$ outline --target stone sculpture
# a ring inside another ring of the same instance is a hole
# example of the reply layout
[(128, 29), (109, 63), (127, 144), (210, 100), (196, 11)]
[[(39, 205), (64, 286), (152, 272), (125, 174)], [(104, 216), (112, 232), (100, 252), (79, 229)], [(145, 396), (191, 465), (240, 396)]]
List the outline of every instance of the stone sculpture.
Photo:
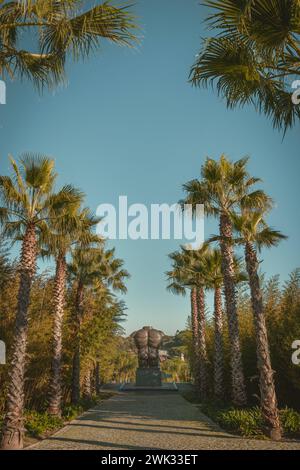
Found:
[(163, 332), (152, 328), (153, 327), (146, 326), (141, 329), (135, 332), (131, 336), (133, 337), (138, 353), (139, 367), (143, 368), (152, 367), (159, 367), (159, 348), (161, 344), (164, 334)]
[(165, 336), (163, 332), (155, 329), (149, 326), (146, 326), (130, 335), (134, 338), (135, 345), (138, 351), (138, 357), (139, 367), (136, 374), (136, 386), (161, 386), (161, 374), (160, 367), (159, 350), (163, 337)]

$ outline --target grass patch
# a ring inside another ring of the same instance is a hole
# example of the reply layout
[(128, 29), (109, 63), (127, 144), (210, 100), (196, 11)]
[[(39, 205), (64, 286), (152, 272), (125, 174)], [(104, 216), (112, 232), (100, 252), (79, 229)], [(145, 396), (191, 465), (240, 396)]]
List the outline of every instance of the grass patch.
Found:
[(289, 408), (285, 408), (285, 409), (280, 410), (280, 417), (281, 421), (284, 431), (288, 436), (300, 438), (300, 413), (295, 411), (295, 410)]
[[(264, 422), (261, 411), (259, 407), (256, 407), (248, 409), (232, 409), (218, 411), (216, 415), (217, 421), (220, 425), (222, 427), (232, 432), (236, 432), (241, 435), (246, 437), (265, 438), (264, 431)], [(280, 418), (283, 434), (287, 437), (297, 438), (300, 437), (300, 413), (290, 408), (287, 408), (279, 410)]]
[(63, 426), (64, 422), (62, 418), (57, 417), (50, 415), (46, 413), (34, 411), (26, 411), (25, 416), (25, 427), (28, 434), (32, 437), (40, 438), (48, 435), (54, 432)]
[(231, 409), (218, 412), (216, 416), (217, 420), (221, 427), (231, 432), (240, 434), (245, 437), (252, 438), (258, 438), (262, 439), (266, 437), (265, 436), (263, 430), (263, 419), (259, 408), (256, 407), (251, 409)]
[[(209, 417), (215, 422), (219, 424), (221, 428), (235, 434), (250, 438), (266, 439), (264, 432), (264, 422), (260, 408), (256, 407), (242, 409), (238, 409), (226, 404), (219, 402), (213, 402), (199, 403), (199, 398), (196, 393), (191, 391), (183, 394), (184, 398), (193, 403), (199, 404), (199, 408), (203, 413)], [(287, 437), (296, 438), (300, 438), (300, 413), (290, 408), (284, 408), (279, 411), (283, 434)]]

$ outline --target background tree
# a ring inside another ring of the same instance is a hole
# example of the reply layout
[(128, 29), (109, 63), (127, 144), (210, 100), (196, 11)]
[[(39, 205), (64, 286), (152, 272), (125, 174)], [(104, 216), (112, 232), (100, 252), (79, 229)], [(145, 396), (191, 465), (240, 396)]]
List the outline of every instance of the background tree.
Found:
[(205, 331), (205, 303), (204, 294), (205, 282), (204, 273), (202, 267), (202, 261), (206, 248), (202, 250), (196, 251), (182, 248), (180, 252), (176, 252), (168, 255), (173, 262), (173, 270), (167, 273), (170, 283), (167, 289), (173, 292), (184, 294), (187, 287), (191, 290), (191, 313), (193, 337), (196, 361), (196, 368), (195, 375), (196, 381), (202, 401), (206, 399), (207, 393), (207, 357)]
[(246, 210), (240, 215), (233, 214), (234, 228), (239, 234), (238, 243), (244, 244), (246, 267), (248, 272), (252, 306), (254, 317), (254, 323), (256, 335), (257, 351), (257, 363), (260, 376), (260, 392), (262, 413), (268, 431), (273, 439), (277, 440), (281, 438), (281, 433), (276, 394), (270, 355), (268, 337), (264, 311), (263, 306), (263, 296), (258, 273), (259, 263), (256, 252), (255, 245), (259, 250), (263, 247), (268, 247), (275, 246), (286, 237), (279, 232), (268, 227), (264, 221), (261, 211), (252, 211)]
[(121, 292), (126, 292), (126, 288), (124, 280), (129, 277), (129, 273), (122, 268), (123, 264), (122, 260), (114, 258), (114, 250), (109, 250), (105, 251), (103, 247), (93, 247), (85, 248), (80, 247), (73, 250), (72, 260), (69, 266), (69, 270), (71, 278), (75, 283), (76, 287), (75, 310), (75, 350), (73, 360), (72, 393), (72, 399), (73, 403), (78, 403), (80, 396), (80, 335), (81, 325), (84, 314), (84, 297), (86, 289), (98, 289), (100, 292), (107, 287), (112, 286), (112, 289)]
[(222, 260), (221, 253), (218, 249), (206, 251), (203, 263), (203, 269), (205, 273), (206, 283), (206, 287), (209, 289), (213, 289), (214, 293), (214, 337), (215, 341), (214, 348), (214, 394), (216, 398), (220, 400), (224, 399), (224, 382), (223, 371), (224, 367), (223, 344), (223, 319), (222, 296), (223, 279), (222, 270)]
[(49, 414), (61, 416), (61, 367), (62, 345), (62, 328), (65, 300), (65, 293), (67, 270), (67, 262), (66, 257), (72, 246), (79, 242), (83, 245), (91, 243), (99, 238), (91, 232), (92, 227), (99, 221), (90, 214), (88, 209), (80, 210), (80, 205), (83, 200), (83, 194), (78, 191), (78, 195), (76, 203), (69, 206), (68, 211), (64, 211), (64, 218), (51, 219), (49, 224), (43, 231), (41, 239), (43, 257), (54, 257), (56, 264), (56, 272), (54, 280), (53, 297), (53, 348), (52, 371), (50, 384), (49, 405)]
[(232, 233), (232, 223), (229, 215), (242, 200), (257, 206), (261, 205), (261, 191), (251, 191), (252, 186), (260, 180), (250, 177), (246, 168), (248, 159), (244, 158), (233, 163), (223, 155), (218, 162), (208, 157), (201, 169), (201, 180), (195, 179), (190, 181), (183, 186), (186, 196), (180, 204), (191, 204), (194, 209), (200, 204), (204, 204), (207, 215), (217, 216), (219, 220), (220, 242), (220, 248), (222, 256), (222, 268), (226, 306), (231, 344), (232, 390), (234, 404), (242, 406), (246, 404), (245, 382), (243, 369), (239, 336), (239, 330), (237, 310), (236, 287)]
[(7, 410), (2, 437), (2, 448), (7, 449), (13, 449), (22, 448), (23, 444), (24, 377), (26, 357), (28, 318), (27, 314), (29, 305), (31, 288), (36, 269), (37, 248), (37, 239), (40, 231), (50, 218), (62, 217), (63, 209), (73, 203), (77, 196), (69, 185), (56, 194), (52, 193), (56, 176), (54, 172), (54, 161), (46, 157), (28, 154), (23, 156), (20, 160), (20, 169), (12, 158), (13, 177), (5, 176), (0, 176), (0, 197), (1, 201), (0, 214), (5, 236), (23, 240), (22, 244), (19, 269), (20, 279), (13, 345), (13, 351), (10, 362), (10, 377), (7, 398)]
[(6, 287), (5, 286), (5, 285), (10, 279), (13, 272), (9, 257), (9, 253), (6, 241), (2, 235), (0, 233), (0, 288)]
[[(32, 285), (28, 318), (28, 350), (26, 368), (26, 378), (24, 392), (24, 399), (26, 408), (25, 417), (26, 419), (29, 411), (33, 411), (42, 417), (47, 412), (52, 355), (52, 314), (54, 277), (52, 271), (48, 270), (36, 274)], [(127, 352), (127, 344), (122, 326), (126, 314), (125, 305), (112, 295), (108, 297), (101, 294), (96, 290), (90, 290), (85, 293), (86, 312), (82, 324), (82, 358), (83, 378), (86, 366), (97, 359), (100, 367), (100, 377), (102, 383), (110, 382), (116, 370), (118, 375), (116, 358), (120, 351)], [(18, 288), (17, 268), (12, 261), (10, 267), (12, 274), (5, 284), (0, 287), (0, 301), (1, 305), (0, 320), (0, 335), (7, 345), (8, 355), (7, 364), (0, 367), (0, 428), (1, 428), (8, 381), (7, 373), (10, 361), (13, 338), (13, 329)], [(66, 299), (63, 326), (63, 335), (65, 339), (63, 343), (61, 375), (62, 373), (62, 405), (63, 417), (65, 418), (70, 408), (70, 398), (74, 332), (74, 296), (70, 286), (66, 291)], [(25, 418), (25, 429), (27, 423)]]

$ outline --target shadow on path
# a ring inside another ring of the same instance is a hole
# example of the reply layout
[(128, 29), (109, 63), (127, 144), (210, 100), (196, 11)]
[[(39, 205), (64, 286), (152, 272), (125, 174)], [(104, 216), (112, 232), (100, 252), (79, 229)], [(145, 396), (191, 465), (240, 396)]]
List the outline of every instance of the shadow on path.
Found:
[(115, 449), (138, 450), (161, 450), (158, 448), (148, 448), (137, 446), (132, 446), (117, 444), (110, 442), (95, 441), (78, 439), (73, 439), (61, 437), (54, 437), (50, 438), (51, 441), (70, 442), (76, 443), (82, 445), (95, 446), (103, 448), (111, 449)]
[(160, 433), (160, 434), (190, 436), (201, 437), (205, 436), (207, 437), (226, 438), (230, 439), (239, 438), (238, 436), (234, 436), (222, 434), (223, 435), (209, 433), (205, 433), (181, 432), (183, 433), (168, 430), (164, 431), (160, 429), (159, 430), (155, 429), (147, 429), (135, 428), (134, 423), (132, 428), (124, 427), (119, 426), (117, 422), (115, 426), (103, 426), (92, 424), (83, 424), (78, 422), (76, 423), (72, 423), (68, 426), (73, 426), (86, 427), (99, 429), (105, 430), (107, 429), (123, 431), (129, 431), (149, 433)]
[(260, 441), (252, 439), (244, 439), (238, 436), (234, 436), (222, 430), (206, 416), (202, 414), (197, 406), (186, 401), (179, 393), (125, 392), (119, 392), (98, 406), (88, 411), (51, 437), (37, 444), (32, 448), (45, 450), (58, 449), (76, 449), (80, 450), (89, 449), (101, 449), (156, 450), (160, 449), (181, 450), (195, 450), (258, 449), (262, 450), (273, 449), (300, 449), (300, 442), (285, 442), (275, 443), (271, 441)]

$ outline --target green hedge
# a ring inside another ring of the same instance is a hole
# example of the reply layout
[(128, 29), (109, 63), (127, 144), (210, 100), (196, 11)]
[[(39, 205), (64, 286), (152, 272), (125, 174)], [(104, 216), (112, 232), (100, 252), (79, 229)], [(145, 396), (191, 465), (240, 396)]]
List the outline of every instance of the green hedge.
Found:
[[(261, 411), (259, 407), (255, 407), (248, 409), (222, 408), (212, 403), (201, 404), (200, 407), (201, 411), (209, 416), (224, 429), (230, 431), (228, 432), (236, 433), (245, 437), (260, 438), (265, 438), (264, 431), (264, 423)], [(280, 419), (284, 435), (291, 437), (300, 437), (300, 413), (290, 408), (285, 408), (280, 411)]]
[(57, 417), (50, 415), (47, 413), (43, 413), (35, 411), (27, 411), (25, 414), (25, 427), (29, 435), (36, 437), (41, 437), (48, 434), (53, 432), (63, 426), (64, 422), (62, 418)]

